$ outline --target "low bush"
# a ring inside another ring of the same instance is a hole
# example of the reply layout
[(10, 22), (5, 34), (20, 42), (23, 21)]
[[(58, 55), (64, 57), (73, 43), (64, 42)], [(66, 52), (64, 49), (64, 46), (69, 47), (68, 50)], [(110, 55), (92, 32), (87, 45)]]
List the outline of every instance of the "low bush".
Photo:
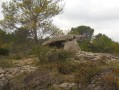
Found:
[(7, 56), (5, 55), (9, 55), (9, 50), (8, 49), (0, 48), (0, 55)]
[(79, 70), (76, 72), (75, 77), (75, 82), (77, 83), (81, 83), (83, 85), (88, 85), (91, 81), (94, 76), (98, 74), (99, 74), (101, 69), (100, 70), (99, 66), (92, 64), (89, 63), (81, 65)]
[(71, 53), (67, 52), (64, 50), (59, 50), (55, 48), (51, 48), (44, 46), (39, 46), (33, 49), (33, 54), (37, 57), (40, 62), (40, 63), (44, 63), (57, 62), (65, 62), (63, 61), (67, 60), (67, 57), (68, 59), (71, 55)]
[(56, 62), (63, 62), (67, 60), (71, 55), (70, 53), (64, 50), (60, 50), (54, 49), (50, 51), (47, 55), (49, 61)]
[(0, 67), (5, 68), (9, 68), (14, 66), (14, 65), (11, 60), (4, 60), (0, 59)]
[(33, 54), (37, 57), (41, 64), (42, 63), (46, 63), (48, 61), (47, 58), (47, 54), (50, 50), (50, 48), (48, 47), (40, 46), (36, 46), (35, 48), (34, 46), (32, 53), (33, 51)]
[(58, 72), (65, 75), (70, 74), (77, 71), (79, 68), (80, 67), (76, 64), (74, 64), (70, 62), (66, 62), (64, 63), (60, 63), (59, 67), (58, 68)]
[(114, 75), (110, 73), (110, 75), (108, 72), (108, 75), (103, 75), (102, 79), (101, 77), (102, 83), (100, 84), (105, 86), (105, 89), (112, 90), (119, 90), (119, 86), (118, 83), (119, 81), (118, 80), (119, 78), (115, 77)]
[(16, 54), (15, 55), (11, 55), (10, 57), (11, 59), (18, 60), (22, 59), (22, 55)]

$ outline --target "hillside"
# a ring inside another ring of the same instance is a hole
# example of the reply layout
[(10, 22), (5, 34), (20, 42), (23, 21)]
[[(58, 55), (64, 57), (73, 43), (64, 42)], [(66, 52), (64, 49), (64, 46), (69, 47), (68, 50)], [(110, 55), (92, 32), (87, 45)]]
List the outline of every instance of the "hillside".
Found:
[[(1, 90), (118, 90), (119, 88), (119, 57), (112, 55), (104, 53), (94, 53), (88, 52), (80, 51), (71, 57), (67, 58), (67, 60), (63, 62), (58, 63), (56, 62), (47, 63), (43, 64), (39, 63), (39, 61), (36, 57), (32, 56), (24, 57), (17, 59), (19, 58), (3, 58), (5, 59), (0, 61), (2, 62), (0, 65), (0, 86)], [(8, 63), (8, 62), (12, 62), (13, 63)], [(7, 63), (5, 62), (7, 59)], [(13, 65), (8, 65), (11, 64)], [(5, 66), (6, 64), (6, 68)]]
[(111, 0), (105, 1), (107, 0), (98, 0), (96, 1), (92, 0), (88, 0), (88, 2), (84, 0), (23, 0), (1, 0), (0, 3), (0, 65), (0, 90), (119, 90), (119, 34), (118, 36), (119, 30), (118, 23), (119, 18), (118, 11), (119, 5), (118, 1)]

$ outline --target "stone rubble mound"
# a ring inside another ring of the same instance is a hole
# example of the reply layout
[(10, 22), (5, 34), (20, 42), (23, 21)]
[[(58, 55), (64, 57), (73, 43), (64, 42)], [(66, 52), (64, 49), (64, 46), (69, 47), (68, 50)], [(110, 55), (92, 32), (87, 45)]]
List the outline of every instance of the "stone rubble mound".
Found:
[[(37, 68), (38, 67), (34, 67), (29, 65), (24, 65), (24, 63), (26, 64), (27, 62), (25, 62), (24, 61), (23, 66), (21, 62), (20, 64), (18, 67), (6, 68), (1, 68), (0, 66), (0, 90), (1, 90), (1, 86), (2, 87), (8, 83), (10, 79), (19, 74), (25, 72), (31, 72), (36, 70)], [(109, 54), (103, 53), (95, 53), (82, 51), (78, 51), (78, 53), (75, 53), (77, 54), (73, 57), (74, 61), (78, 61), (79, 63), (82, 62), (88, 61), (97, 62), (101, 60), (105, 60), (107, 63), (113, 61), (114, 61), (114, 62), (119, 60), (119, 57)], [(94, 78), (93, 79), (90, 85), (84, 90), (103, 90), (101, 86), (99, 85), (101, 85), (100, 82), (103, 76), (105, 76), (105, 73), (102, 72), (101, 75), (98, 76)], [(54, 85), (55, 88), (66, 88), (64, 89), (68, 90), (72, 89), (72, 87), (76, 88), (77, 86), (77, 84), (75, 83), (63, 83), (59, 85)], [(106, 75), (107, 75), (112, 71), (107, 71), (111, 69), (107, 69), (106, 71)], [(80, 85), (78, 85), (78, 88), (80, 88)], [(98, 83), (98, 84), (95, 83), (99, 82)]]
[(74, 58), (76, 60), (83, 61), (87, 60), (94, 61), (103, 60), (107, 60), (107, 62), (110, 61), (115, 61), (119, 59), (119, 57), (109, 54), (103, 53), (95, 53), (82, 51), (80, 51), (77, 53), (76, 54)]
[(19, 67), (7, 68), (0, 68), (0, 88), (4, 86), (6, 84), (7, 84), (10, 79), (19, 74), (25, 72), (31, 72), (37, 69), (35, 68), (37, 67), (31, 67), (30, 65), (26, 65), (26, 66)]

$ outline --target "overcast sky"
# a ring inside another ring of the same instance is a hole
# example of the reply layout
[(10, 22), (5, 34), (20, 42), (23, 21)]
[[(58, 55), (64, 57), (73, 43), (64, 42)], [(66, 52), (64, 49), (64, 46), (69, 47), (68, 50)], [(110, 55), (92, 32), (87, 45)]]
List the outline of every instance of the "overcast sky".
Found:
[[(71, 29), (71, 27), (76, 27), (82, 25), (84, 25), (89, 26), (95, 30), (95, 34), (101, 33), (105, 34), (111, 38), (116, 41), (119, 41), (119, 0), (64, 0), (65, 4), (64, 8), (63, 13), (55, 17), (53, 23), (58, 27), (66, 31)], [(0, 6), (2, 2), (7, 0), (0, 0)], [(0, 12), (0, 19), (2, 19), (3, 18)], [(0, 10), (1, 12), (1, 7)]]

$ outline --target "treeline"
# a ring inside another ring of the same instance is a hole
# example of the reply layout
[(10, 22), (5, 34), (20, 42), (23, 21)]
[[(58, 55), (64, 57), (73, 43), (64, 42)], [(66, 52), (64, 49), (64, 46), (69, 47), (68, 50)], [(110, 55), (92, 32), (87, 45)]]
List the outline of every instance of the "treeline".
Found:
[(0, 51), (2, 53), (6, 53), (4, 51), (8, 50), (9, 51), (11, 52), (9, 53), (20, 53), (22, 51), (23, 52), (27, 52), (29, 48), (30, 49), (32, 44), (32, 42), (31, 44), (32, 40), (33, 39), (28, 38), (29, 34), (29, 31), (25, 30), (21, 30), (15, 31), (11, 33), (8, 33), (4, 31), (1, 29), (0, 30), (0, 46), (1, 50)]
[(9, 33), (4, 30), (0, 29), (0, 54), (7, 55), (8, 55), (8, 51), (9, 52), (13, 54), (20, 53), (27, 53), (27, 54), (31, 52), (29, 51), (33, 50), (31, 49), (37, 45), (41, 45), (42, 43), (43, 42), (49, 38), (50, 38), (57, 35), (63, 34), (63, 33), (60, 29), (55, 26), (53, 26), (49, 28), (52, 28), (52, 30), (49, 30), (48, 33), (46, 33), (42, 34), (42, 39), (40, 36), (38, 39), (37, 43), (35, 42), (33, 36), (32, 37), (32, 32), (29, 30), (23, 28), (19, 28), (19, 29)]
[[(88, 26), (79, 26), (75, 28), (71, 28), (70, 32), (68, 34), (84, 35), (86, 36), (85, 40), (78, 42), (79, 44), (79, 48), (80, 46), (81, 50), (90, 52), (94, 52), (101, 53), (99, 52), (106, 53), (117, 54), (118, 56), (119, 52), (119, 43), (114, 41), (110, 38), (104, 34), (98, 33), (100, 34), (94, 35), (94, 29), (93, 29)], [(21, 29), (15, 31), (11, 33), (8, 33), (4, 31), (1, 28), (0, 31), (0, 54), (2, 51), (3, 55), (7, 55), (9, 53), (7, 52), (14, 53), (30, 53), (30, 51), (31, 51), (34, 46), (35, 48), (36, 43), (34, 41), (34, 39), (33, 39), (29, 30)], [(36, 44), (40, 45), (47, 39), (51, 37), (49, 37), (45, 37), (45, 34), (43, 39), (39, 38), (38, 40), (38, 43)], [(58, 31), (59, 32), (61, 33), (57, 33), (50, 36), (54, 36), (58, 34), (63, 34), (62, 32)]]
[[(53, 17), (61, 13), (62, 13), (63, 7), (64, 6), (60, 3), (64, 0), (55, 0), (47, 1), (43, 0), (39, 1), (33, 0), (25, 0), (27, 1), (21, 0), (20, 2), (16, 0), (10, 0), (12, 1), (4, 2), (2, 4), (2, 11), (4, 18), (3, 20), (0, 20), (0, 53), (3, 52), (4, 52), (5, 55), (7, 55), (9, 50), (11, 54), (12, 53), (24, 53), (22, 52), (28, 53), (36, 44), (39, 45), (45, 40), (54, 36), (56, 36), (63, 33), (61, 30), (54, 25), (52, 23), (52, 17)], [(112, 53), (119, 54), (119, 48), (118, 50), (119, 44), (119, 43), (114, 41), (110, 38), (107, 36), (103, 34), (99, 34), (94, 36), (94, 29), (93, 29), (88, 26), (79, 26), (75, 28), (72, 28), (69, 34), (78, 34), (85, 35), (86, 37), (86, 39), (84, 41), (80, 42), (79, 43), (80, 48), (85, 51), (97, 52)], [(11, 33), (6, 32), (4, 31), (8, 31)], [(6, 49), (8, 50), (3, 50)]]
[(70, 32), (68, 33), (71, 34), (77, 34), (81, 35), (79, 34), (87, 36), (85, 37), (87, 38), (83, 41), (79, 42), (79, 45), (82, 50), (87, 51), (100, 53), (100, 52), (104, 53), (119, 54), (119, 43), (114, 41), (110, 38), (104, 34), (98, 33), (100, 34), (94, 35), (94, 29), (90, 28), (92, 27), (86, 26), (79, 26), (75, 28), (72, 28)]

